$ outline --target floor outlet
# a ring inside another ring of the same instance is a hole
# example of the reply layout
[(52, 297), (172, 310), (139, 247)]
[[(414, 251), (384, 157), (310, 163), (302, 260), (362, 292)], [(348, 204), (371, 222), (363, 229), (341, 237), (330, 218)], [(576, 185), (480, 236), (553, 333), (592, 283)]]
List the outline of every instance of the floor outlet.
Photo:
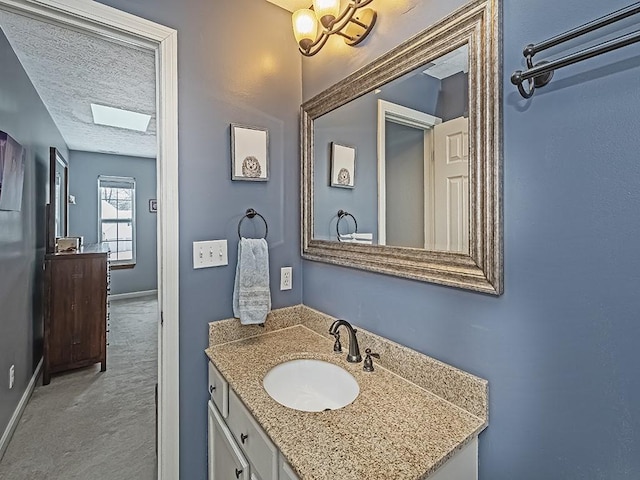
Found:
[(9, 370), (9, 389), (12, 389), (14, 385), (15, 377), (15, 366), (13, 365), (12, 364)]
[(292, 267), (282, 267), (281, 269), (280, 290), (292, 290)]

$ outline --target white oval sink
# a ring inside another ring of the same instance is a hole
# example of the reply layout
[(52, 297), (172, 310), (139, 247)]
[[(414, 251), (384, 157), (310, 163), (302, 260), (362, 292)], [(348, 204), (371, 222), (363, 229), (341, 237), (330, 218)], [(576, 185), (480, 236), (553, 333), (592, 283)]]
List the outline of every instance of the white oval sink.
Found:
[(263, 380), (264, 388), (273, 399), (282, 405), (297, 410), (311, 412), (316, 412), (341, 408), (353, 402), (359, 394), (359, 386), (356, 380), (349, 372), (338, 366), (328, 362), (310, 359), (298, 359), (282, 363), (269, 370)]

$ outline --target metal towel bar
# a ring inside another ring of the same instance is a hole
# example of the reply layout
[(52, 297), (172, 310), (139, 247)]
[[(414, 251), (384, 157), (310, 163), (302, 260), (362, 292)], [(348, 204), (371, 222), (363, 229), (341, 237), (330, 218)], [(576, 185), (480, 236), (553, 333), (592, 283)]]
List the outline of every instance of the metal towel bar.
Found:
[[(533, 64), (533, 56), (537, 53), (624, 19), (640, 13), (640, 1), (629, 6), (604, 16), (537, 44), (528, 44), (523, 51), (527, 66), (527, 71), (516, 70), (511, 77), (511, 83), (516, 85), (523, 98), (531, 98), (537, 88), (541, 88), (550, 82), (556, 69), (562, 68), (599, 55), (613, 51), (640, 41), (640, 30), (613, 39), (574, 53), (553, 61), (543, 61)], [(524, 81), (528, 82), (528, 90), (523, 86)]]

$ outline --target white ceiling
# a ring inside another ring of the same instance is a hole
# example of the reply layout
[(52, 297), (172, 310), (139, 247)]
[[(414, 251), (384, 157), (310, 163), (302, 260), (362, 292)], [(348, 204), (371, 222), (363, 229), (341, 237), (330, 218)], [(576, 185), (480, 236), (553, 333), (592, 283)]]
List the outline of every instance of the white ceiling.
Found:
[(468, 73), (469, 51), (467, 43), (459, 48), (440, 57), (427, 65), (423, 73), (441, 80), (460, 72)]
[(305, 8), (309, 8), (312, 4), (312, 0), (267, 0), (267, 1), (280, 7), (291, 12), (301, 9)]
[[(155, 59), (152, 53), (23, 16), (0, 10), (0, 25), (30, 79), (61, 133), (69, 149), (144, 157), (156, 157), (155, 72)], [(95, 125), (92, 120), (90, 103), (130, 110), (152, 116), (147, 132), (137, 132), (114, 127)]]

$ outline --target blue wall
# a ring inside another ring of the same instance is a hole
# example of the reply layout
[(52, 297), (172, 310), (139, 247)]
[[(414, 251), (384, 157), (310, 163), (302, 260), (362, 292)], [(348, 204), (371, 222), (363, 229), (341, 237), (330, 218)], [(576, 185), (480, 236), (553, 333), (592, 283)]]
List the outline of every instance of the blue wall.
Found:
[[(304, 262), (304, 303), (345, 319), (490, 380), (490, 417), (488, 429), (480, 436), (480, 477), (487, 480), (594, 479), (640, 479), (640, 378), (638, 371), (640, 257), (637, 246), (640, 235), (640, 162), (638, 158), (640, 49), (637, 45), (557, 72), (552, 83), (528, 102), (521, 99), (508, 80), (512, 71), (523, 67), (521, 52), (524, 45), (544, 39), (627, 5), (629, 1), (565, 0), (504, 1), (504, 167), (505, 293), (500, 298), (311, 262)], [(303, 62), (303, 92), (306, 99), (444, 15), (447, 2), (412, 1), (413, 8), (378, 5), (380, 22), (370, 40), (348, 57), (336, 48)]]
[(149, 212), (148, 203), (150, 199), (157, 199), (156, 188), (156, 160), (152, 158), (144, 158), (77, 151), (70, 151), (69, 172), (70, 193), (76, 197), (76, 205), (69, 206), (69, 235), (83, 235), (85, 244), (98, 243), (98, 215), (97, 180), (100, 175), (134, 177), (136, 182), (136, 266), (132, 269), (112, 270), (111, 294), (116, 294), (147, 291), (157, 289), (157, 252), (156, 248), (157, 232), (157, 214)]
[[(9, 134), (26, 149), (23, 194), (21, 211), (0, 211), (0, 379), (0, 437), (4, 431), (21, 398), (42, 355), (43, 333), (43, 278), (42, 271), (45, 249), (45, 206), (48, 202), (49, 164), (49, 146), (57, 146), (66, 158), (68, 154), (66, 145), (54, 123), (5, 36), (0, 29), (0, 130)], [(11, 365), (15, 365), (15, 384), (13, 390), (8, 388), (7, 373)]]
[[(248, 207), (255, 207), (269, 222), (269, 232), (272, 302), (274, 308), (300, 303), (302, 299), (299, 236), (299, 165), (298, 114), (301, 101), (301, 62), (295, 43), (291, 40), (290, 17), (284, 10), (261, 0), (176, 1), (172, 0), (104, 0), (106, 4), (174, 28), (178, 29), (180, 264), (180, 479), (199, 480), (206, 478), (206, 358), (203, 351), (208, 345), (207, 322), (232, 316), (232, 292), (237, 254), (237, 224)], [(233, 122), (269, 128), (270, 148), (270, 180), (266, 182), (231, 182), (230, 177), (229, 125)], [(192, 270), (192, 241), (225, 238), (229, 240), (229, 266), (198, 270)], [(293, 290), (279, 292), (279, 268), (288, 265), (293, 267)], [(243, 225), (245, 235), (252, 234), (249, 224), (246, 220)]]

